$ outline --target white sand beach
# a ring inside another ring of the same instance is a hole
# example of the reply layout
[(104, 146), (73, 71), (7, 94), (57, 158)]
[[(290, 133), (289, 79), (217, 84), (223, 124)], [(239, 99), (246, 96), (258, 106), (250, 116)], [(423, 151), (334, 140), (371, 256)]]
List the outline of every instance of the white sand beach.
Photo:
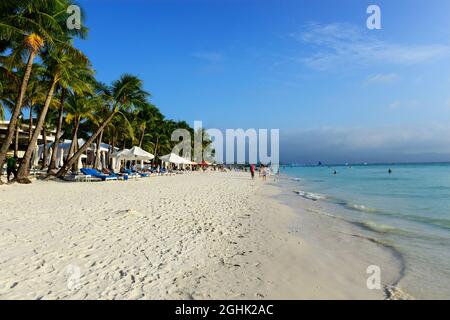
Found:
[(250, 179), (249, 174), (209, 172), (203, 173), (153, 177), (132, 181), (79, 183), (52, 181), (35, 181), (29, 185), (0, 185), (0, 298), (5, 299), (328, 299), (386, 299), (385, 290), (369, 290), (366, 285), (366, 267), (375, 261), (384, 267), (383, 284), (388, 285), (394, 282), (400, 267), (393, 254), (378, 244), (357, 236), (356, 231), (336, 220), (316, 213), (313, 201), (299, 200), (296, 211), (276, 198), (285, 191), (272, 184)]

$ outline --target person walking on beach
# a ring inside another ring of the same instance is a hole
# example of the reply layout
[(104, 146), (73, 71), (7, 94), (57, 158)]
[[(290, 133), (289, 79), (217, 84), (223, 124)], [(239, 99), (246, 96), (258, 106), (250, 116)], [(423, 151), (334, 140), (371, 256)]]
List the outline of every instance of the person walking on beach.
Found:
[(252, 180), (254, 180), (255, 169), (255, 165), (253, 164), (251, 164), (250, 167), (250, 171)]
[(7, 159), (7, 181), (10, 182), (10, 175), (13, 174), (15, 180), (17, 177), (17, 169), (16, 171), (17, 160), (16, 156), (14, 156)]
[(263, 165), (262, 164), (260, 171), (261, 171), (261, 175), (263, 179), (263, 181), (266, 181), (267, 173), (267, 168)]

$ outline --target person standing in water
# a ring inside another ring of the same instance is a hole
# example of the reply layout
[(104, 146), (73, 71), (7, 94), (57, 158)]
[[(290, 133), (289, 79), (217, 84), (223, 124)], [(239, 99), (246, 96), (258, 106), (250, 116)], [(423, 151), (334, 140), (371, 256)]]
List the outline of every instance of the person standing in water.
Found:
[(252, 181), (254, 178), (255, 170), (255, 166), (256, 165), (252, 164), (250, 166), (250, 170)]
[(392, 172), (392, 171), (389, 167), (388, 173), (391, 174)]

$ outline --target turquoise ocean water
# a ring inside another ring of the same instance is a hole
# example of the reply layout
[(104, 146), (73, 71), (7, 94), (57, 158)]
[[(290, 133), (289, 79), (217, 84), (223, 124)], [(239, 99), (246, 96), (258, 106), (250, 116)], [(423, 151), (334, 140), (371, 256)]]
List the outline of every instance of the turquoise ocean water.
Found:
[[(331, 205), (334, 215), (360, 226), (362, 231), (381, 242), (393, 247), (398, 251), (404, 261), (404, 271), (399, 286), (408, 293), (418, 298), (450, 298), (450, 164), (390, 164), (384, 165), (321, 166), (281, 167), (281, 173), (286, 174), (294, 181), (297, 194), (312, 201), (319, 201)], [(390, 167), (392, 174), (387, 173)]]

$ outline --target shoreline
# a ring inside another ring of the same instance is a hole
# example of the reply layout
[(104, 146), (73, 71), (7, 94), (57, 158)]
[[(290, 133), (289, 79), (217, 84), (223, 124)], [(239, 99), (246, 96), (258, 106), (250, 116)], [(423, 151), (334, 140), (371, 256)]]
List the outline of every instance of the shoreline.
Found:
[[(30, 185), (16, 185), (0, 186), (0, 199), (5, 210), (0, 227), (1, 249), (4, 253), (0, 262), (1, 276), (0, 298), (7, 299), (383, 299), (388, 298), (384, 290), (368, 290), (366, 286), (366, 267), (375, 260), (382, 264), (384, 289), (393, 283), (400, 267), (394, 256), (378, 244), (353, 236), (358, 233), (346, 224), (313, 212), (315, 208), (305, 199), (287, 194), (280, 181), (264, 183), (258, 179), (250, 180), (249, 174), (231, 172), (223, 173), (209, 172), (165, 177), (144, 178), (137, 181), (81, 183), (49, 181), (37, 181)], [(394, 294), (391, 298), (403, 298)]]
[[(304, 247), (311, 248), (302, 254), (299, 264), (300, 276), (301, 281), (291, 279), (291, 285), (300, 285), (312, 279), (316, 283), (308, 285), (309, 289), (296, 292), (296, 297), (300, 299), (412, 299), (412, 297), (401, 290), (397, 285), (402, 276), (404, 265), (401, 255), (395, 248), (362, 234), (359, 228), (351, 223), (328, 213), (315, 202), (309, 199), (305, 199), (294, 195), (288, 183), (282, 178), (271, 184), (276, 189), (270, 197), (292, 213), (291, 220), (286, 225), (288, 232), (301, 241)], [(367, 266), (379, 264), (382, 272), (381, 280), (382, 286), (381, 290), (369, 290), (365, 282), (369, 276), (366, 272)], [(310, 261), (308, 265), (304, 265), (304, 260)], [(281, 299), (290, 299), (282, 294)], [(315, 292), (311, 288), (321, 289)]]

